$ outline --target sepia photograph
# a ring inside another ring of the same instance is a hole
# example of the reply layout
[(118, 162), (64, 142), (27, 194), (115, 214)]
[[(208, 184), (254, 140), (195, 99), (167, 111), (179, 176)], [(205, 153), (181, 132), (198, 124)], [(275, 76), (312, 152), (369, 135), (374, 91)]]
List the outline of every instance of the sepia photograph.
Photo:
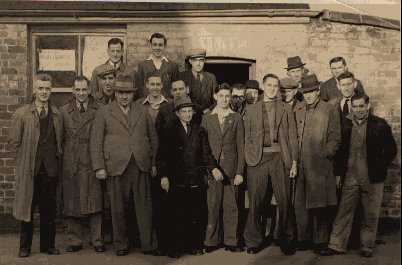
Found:
[(226, 265), (295, 265), (399, 265), (401, 259), (401, 0), (204, 0), (142, 0), (1, 0), (0, 5), (0, 265), (69, 265)]

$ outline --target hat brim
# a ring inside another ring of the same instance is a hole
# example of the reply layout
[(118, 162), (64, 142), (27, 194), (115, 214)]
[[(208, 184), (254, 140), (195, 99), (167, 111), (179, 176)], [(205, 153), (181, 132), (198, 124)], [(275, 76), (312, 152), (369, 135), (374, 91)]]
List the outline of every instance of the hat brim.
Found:
[(321, 85), (322, 82), (319, 82), (321, 83), (310, 87), (304, 88), (299, 88), (299, 90), (298, 91), (302, 93), (310, 92), (316, 90), (318, 90)]
[(173, 110), (176, 111), (180, 110), (182, 108), (189, 107), (193, 107), (194, 109), (195, 104), (193, 103), (182, 103), (184, 104), (180, 104), (180, 105), (175, 107)]
[(300, 87), (286, 87), (280, 86), (280, 89), (297, 89)]
[(116, 75), (116, 71), (112, 70), (110, 71), (105, 72), (97, 75), (100, 77), (101, 77), (105, 75), (110, 74)]
[(136, 88), (132, 87), (114, 87), (115, 92), (116, 91), (125, 92), (133, 92), (137, 90)]
[(205, 55), (193, 55), (186, 57), (189, 59), (201, 58), (205, 58), (207, 56)]
[(283, 69), (289, 70), (301, 67), (307, 64), (305, 63), (301, 63), (303, 64), (293, 66), (291, 67), (287, 67)]

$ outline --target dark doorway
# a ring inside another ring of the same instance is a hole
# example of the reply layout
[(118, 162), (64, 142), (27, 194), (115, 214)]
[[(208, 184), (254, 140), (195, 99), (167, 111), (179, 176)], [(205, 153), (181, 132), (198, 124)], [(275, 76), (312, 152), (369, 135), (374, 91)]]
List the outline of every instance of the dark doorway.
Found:
[(218, 84), (227, 83), (231, 85), (237, 83), (244, 84), (249, 78), (249, 72), (250, 64), (232, 63), (207, 63), (204, 67), (206, 71), (213, 73), (216, 77)]

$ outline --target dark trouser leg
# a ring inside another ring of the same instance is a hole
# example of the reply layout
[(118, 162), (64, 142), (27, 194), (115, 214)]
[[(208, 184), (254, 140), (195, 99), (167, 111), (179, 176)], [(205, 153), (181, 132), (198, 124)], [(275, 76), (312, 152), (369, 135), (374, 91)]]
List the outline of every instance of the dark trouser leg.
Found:
[(29, 222), (21, 222), (20, 241), (20, 248), (27, 249), (31, 249), (33, 234), (33, 214), (31, 214), (31, 221)]
[(184, 248), (187, 247), (185, 240), (188, 228), (185, 226), (187, 225), (188, 213), (184, 212), (186, 211), (185, 204), (188, 199), (185, 192), (185, 188), (177, 187), (170, 187), (169, 192), (169, 209), (170, 213), (169, 216), (168, 221), (170, 225), (169, 234), (169, 245), (168, 252), (182, 252), (188, 250)]
[(329, 241), (329, 220), (330, 216), (328, 211), (328, 207), (323, 207), (321, 208), (317, 208), (311, 209), (309, 210), (311, 214), (312, 218), (313, 232), (313, 243), (320, 248), (326, 247)]
[(84, 218), (76, 217), (68, 217), (67, 220), (67, 233), (69, 241), (69, 245), (77, 246), (81, 246), (83, 245), (84, 233)]
[(206, 189), (205, 187), (187, 188), (187, 196), (189, 199), (186, 205), (187, 210), (185, 211), (189, 214), (190, 218), (188, 225), (189, 231), (187, 235), (187, 241), (192, 249), (203, 249), (203, 242), (204, 242), (208, 211), (207, 206)]
[(167, 192), (161, 188), (160, 178), (156, 177), (151, 179), (153, 213), (153, 222), (156, 233), (158, 244), (158, 248), (167, 251), (169, 247), (169, 234), (168, 232), (170, 228), (166, 219), (169, 218), (169, 213), (168, 209), (169, 205), (168, 203), (169, 197)]
[(97, 212), (89, 215), (89, 224), (91, 235), (91, 241), (93, 246), (101, 246), (103, 245), (102, 234), (101, 236), (102, 220), (102, 216), (101, 212)]
[(297, 236), (299, 242), (306, 242), (311, 240), (310, 217), (310, 216), (306, 207), (306, 195), (305, 178), (301, 167), (299, 167), (299, 173), (295, 183), (296, 183), (295, 206), (295, 212), (297, 228)]
[(210, 180), (209, 185), (207, 191), (208, 218), (208, 222), (206, 230), (206, 234), (204, 242), (205, 246), (216, 246), (219, 244), (220, 226), (221, 226), (220, 221), (221, 220), (220, 215), (222, 204), (223, 186), (222, 181)]
[(238, 243), (237, 231), (238, 227), (239, 213), (236, 201), (237, 201), (237, 186), (233, 186), (233, 179), (229, 184), (224, 186), (223, 195), (223, 220), (224, 240), (224, 244), (228, 246), (237, 246), (239, 242)]

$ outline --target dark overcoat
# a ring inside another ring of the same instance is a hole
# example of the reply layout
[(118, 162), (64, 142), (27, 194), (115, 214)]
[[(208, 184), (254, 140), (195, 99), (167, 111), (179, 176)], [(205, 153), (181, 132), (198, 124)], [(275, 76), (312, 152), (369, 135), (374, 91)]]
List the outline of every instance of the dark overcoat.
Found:
[(95, 114), (100, 105), (93, 97), (90, 97), (86, 112), (81, 114), (78, 109), (75, 99), (71, 100), (69, 104), (63, 105), (60, 109), (64, 122), (63, 147), (62, 178), (64, 213), (67, 216), (81, 217), (87, 214), (98, 212), (102, 210), (101, 193), (101, 188), (99, 180), (95, 176), (92, 166), (92, 162), (90, 154), (90, 136)]
[(214, 74), (204, 71), (202, 73), (203, 77), (201, 81), (201, 90), (196, 89), (196, 80), (191, 70), (188, 70), (180, 73), (180, 77), (184, 79), (189, 87), (189, 95), (193, 103), (196, 103), (201, 105), (203, 109), (209, 108), (215, 102), (213, 97), (214, 91), (217, 86), (216, 78)]

